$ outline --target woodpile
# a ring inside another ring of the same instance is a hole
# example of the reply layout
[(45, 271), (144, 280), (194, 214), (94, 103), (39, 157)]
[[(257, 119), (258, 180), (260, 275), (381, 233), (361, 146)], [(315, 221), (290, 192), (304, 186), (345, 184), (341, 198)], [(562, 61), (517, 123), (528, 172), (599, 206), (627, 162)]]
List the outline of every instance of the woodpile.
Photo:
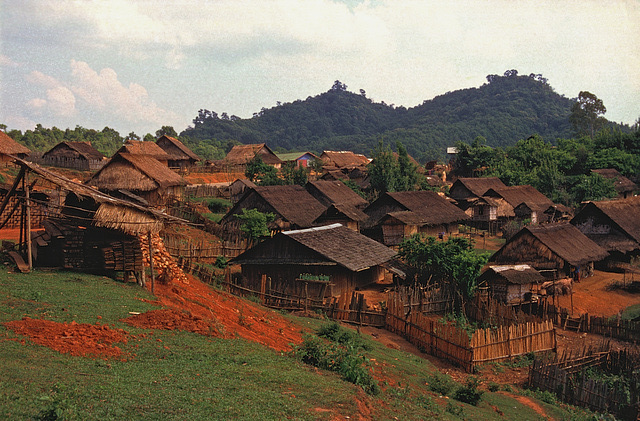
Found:
[[(158, 234), (151, 234), (151, 246), (153, 253), (153, 269), (157, 274), (158, 282), (169, 283), (178, 281), (187, 284), (189, 283), (188, 278), (166, 249), (162, 239)], [(142, 250), (144, 266), (150, 267), (149, 250), (149, 235), (141, 235), (139, 239)]]

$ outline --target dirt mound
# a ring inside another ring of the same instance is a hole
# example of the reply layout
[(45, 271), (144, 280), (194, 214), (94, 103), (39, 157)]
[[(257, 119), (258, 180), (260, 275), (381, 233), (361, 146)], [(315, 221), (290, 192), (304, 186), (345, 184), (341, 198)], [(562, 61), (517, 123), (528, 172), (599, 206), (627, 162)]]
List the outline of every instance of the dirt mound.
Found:
[[(188, 283), (173, 281), (167, 284), (156, 284), (155, 293), (158, 303), (165, 307), (176, 310), (173, 315), (187, 314), (195, 320), (207, 324), (211, 330), (217, 332), (216, 336), (230, 338), (238, 336), (267, 346), (278, 351), (286, 351), (291, 350), (291, 344), (298, 344), (302, 342), (301, 328), (293, 324), (275, 311), (267, 309), (219, 290), (215, 290), (191, 275), (187, 275)], [(169, 317), (164, 328), (169, 329), (178, 329), (179, 322), (172, 321)]]
[(75, 322), (67, 323), (60, 323), (47, 320), (25, 317), (21, 320), (5, 322), (4, 326), (18, 334), (27, 336), (34, 342), (60, 352), (76, 356), (89, 356), (106, 359), (111, 358), (123, 358), (127, 357), (115, 343), (127, 343), (129, 336), (127, 332), (121, 329), (115, 329), (103, 324), (79, 324)]
[(127, 318), (122, 321), (132, 326), (150, 329), (177, 330), (182, 330), (209, 336), (222, 336), (214, 323), (208, 322), (200, 318), (183, 313), (173, 309), (159, 309), (136, 315)]

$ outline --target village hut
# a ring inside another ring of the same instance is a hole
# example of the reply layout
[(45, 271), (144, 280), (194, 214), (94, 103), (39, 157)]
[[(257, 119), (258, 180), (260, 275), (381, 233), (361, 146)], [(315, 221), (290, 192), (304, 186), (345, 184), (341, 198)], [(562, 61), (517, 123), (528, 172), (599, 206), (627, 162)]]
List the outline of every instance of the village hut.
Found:
[(193, 166), (201, 160), (194, 152), (177, 139), (169, 136), (164, 135), (157, 139), (156, 143), (161, 148), (169, 155), (168, 164), (169, 168), (188, 168)]
[(356, 167), (354, 168), (332, 169), (325, 172), (320, 178), (320, 180), (329, 181), (344, 181), (348, 180), (354, 184), (363, 191), (368, 191), (370, 188), (370, 177), (366, 168), (364, 167)]
[(478, 280), (478, 284), (485, 284), (489, 289), (489, 293), (492, 298), (498, 301), (508, 304), (520, 304), (533, 301), (537, 292), (545, 279), (537, 270), (528, 265), (504, 265), (502, 266), (490, 266), (481, 274)]
[(0, 162), (12, 162), (14, 157), (23, 159), (27, 157), (31, 152), (28, 148), (20, 144), (14, 140), (4, 132), (0, 130)]
[(256, 187), (255, 183), (247, 179), (237, 179), (233, 182), (229, 186), (230, 201), (235, 204), (239, 201), (239, 200), (245, 193), (248, 189), (252, 189)]
[(529, 220), (533, 223), (547, 222), (544, 219), (546, 215), (545, 212), (549, 207), (555, 205), (552, 201), (533, 187), (529, 185), (520, 185), (516, 186), (507, 186), (499, 188), (492, 188), (485, 192), (483, 196), (493, 198), (498, 204), (498, 218), (504, 221), (514, 218), (521, 221), (525, 220)]
[(631, 257), (640, 255), (640, 195), (631, 198), (606, 201), (587, 202), (571, 221), (581, 232), (601, 247), (610, 252), (612, 262), (616, 261), (629, 263)]
[(163, 150), (156, 142), (148, 141), (127, 140), (121, 148), (115, 154), (126, 153), (133, 155), (140, 155), (155, 159), (167, 166), (169, 166), (169, 161), (170, 157), (168, 153)]
[(490, 188), (501, 188), (506, 186), (499, 178), (495, 177), (469, 178), (463, 178), (461, 177), (456, 180), (450, 188), (449, 192), (449, 196), (457, 202), (460, 203), (464, 210), (466, 210), (465, 204), (469, 201), (483, 196)]
[(290, 163), (296, 168), (309, 168), (315, 160), (319, 158), (311, 152), (292, 152), (290, 153), (276, 153), (277, 157), (284, 163)]
[(325, 151), (321, 154), (320, 159), (323, 163), (323, 171), (329, 171), (339, 169), (350, 169), (358, 167), (366, 167), (370, 161), (367, 157), (361, 154), (357, 154), (351, 151)]
[(619, 171), (613, 168), (606, 169), (595, 169), (591, 170), (592, 173), (597, 174), (612, 182), (617, 193), (619, 198), (628, 198), (633, 196), (634, 192), (638, 190), (638, 186), (632, 181), (626, 177), (622, 175)]
[(257, 186), (248, 190), (228, 212), (221, 221), (226, 230), (234, 231), (239, 230), (242, 222), (236, 215), (242, 214), (242, 209), (256, 209), (261, 212), (274, 214), (274, 219), (269, 226), (272, 232), (294, 229), (311, 227), (316, 219), (322, 214), (326, 207), (306, 191), (301, 185), (282, 185), (280, 186)]
[(432, 191), (413, 191), (409, 192), (386, 192), (364, 210), (369, 217), (363, 233), (388, 246), (397, 246), (406, 238), (414, 234), (421, 233), (426, 235), (442, 237), (458, 233), (460, 223), (469, 219), (467, 215), (445, 198)]
[(276, 291), (290, 295), (322, 299), (329, 296), (337, 296), (385, 279), (386, 271), (382, 265), (391, 261), (397, 253), (383, 245), (339, 224), (292, 231), (284, 231), (248, 250), (229, 263), (242, 265), (243, 286), (258, 291)]
[(314, 221), (313, 225), (327, 225), (336, 223), (340, 223), (344, 226), (357, 232), (360, 232), (361, 225), (363, 224), (368, 220), (368, 216), (360, 209), (353, 206), (337, 203), (333, 203), (317, 218)]
[(599, 246), (584, 235), (575, 227), (568, 223), (530, 225), (523, 228), (510, 239), (490, 258), (489, 262), (500, 265), (509, 265), (526, 264), (536, 269), (549, 279), (557, 279), (569, 276), (580, 277), (589, 276), (593, 270), (593, 263), (605, 259), (608, 255), (607, 251)]
[(183, 198), (184, 187), (187, 183), (184, 179), (157, 160), (143, 155), (133, 155), (125, 153), (115, 154), (108, 163), (88, 180), (86, 184), (116, 197), (131, 199), (135, 197), (143, 198), (143, 203), (147, 203), (152, 206), (160, 206), (165, 205), (173, 198)]
[(552, 223), (563, 221), (569, 221), (573, 218), (574, 214), (573, 209), (567, 206), (560, 204), (555, 204), (548, 207), (544, 212), (544, 219), (549, 222)]
[(240, 168), (244, 168), (251, 161), (258, 156), (265, 163), (278, 169), (281, 168), (283, 162), (266, 144), (261, 143), (259, 144), (235, 145), (228, 153), (224, 160), (225, 165)]
[(317, 180), (319, 181), (308, 182), (306, 186), (308, 192), (327, 208), (313, 223), (317, 225), (323, 225), (335, 223), (340, 223), (349, 228), (359, 232), (360, 224), (366, 221), (369, 217), (362, 211), (369, 203), (341, 181), (335, 181)]
[(74, 142), (66, 141), (58, 144), (43, 154), (41, 161), (45, 165), (89, 171), (95, 171), (101, 168), (106, 163), (106, 157), (92, 146), (90, 142)]

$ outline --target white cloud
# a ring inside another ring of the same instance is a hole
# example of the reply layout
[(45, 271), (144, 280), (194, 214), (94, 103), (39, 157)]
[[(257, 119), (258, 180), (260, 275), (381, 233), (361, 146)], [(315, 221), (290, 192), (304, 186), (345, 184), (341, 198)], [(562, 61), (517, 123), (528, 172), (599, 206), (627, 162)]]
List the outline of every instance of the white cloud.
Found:
[(58, 116), (67, 117), (74, 115), (76, 110), (75, 109), (76, 99), (73, 93), (68, 88), (61, 86), (47, 90), (47, 98), (48, 106), (53, 113)]
[(25, 76), (26, 81), (32, 84), (41, 86), (46, 88), (51, 89), (58, 87), (62, 85), (60, 81), (53, 77), (45, 74), (39, 71), (33, 71)]

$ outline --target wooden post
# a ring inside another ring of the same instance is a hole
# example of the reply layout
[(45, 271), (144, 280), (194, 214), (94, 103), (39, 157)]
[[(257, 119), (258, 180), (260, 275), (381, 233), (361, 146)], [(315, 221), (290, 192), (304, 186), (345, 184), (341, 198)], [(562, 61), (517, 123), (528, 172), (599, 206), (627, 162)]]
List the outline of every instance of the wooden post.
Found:
[(305, 296), (305, 304), (304, 308), (305, 314), (307, 313), (308, 309), (308, 282), (305, 282), (305, 288), (304, 286)]
[(153, 257), (152, 235), (150, 230), (149, 229), (148, 234), (149, 250), (150, 262), (151, 284), (151, 291), (154, 295), (155, 283)]
[(28, 172), (25, 172), (25, 175), (23, 181), (24, 182), (26, 214), (26, 235), (27, 251), (26, 249), (27, 257), (27, 261), (30, 272), (33, 268), (33, 263), (31, 245), (32, 247), (31, 234), (31, 217), (29, 196)]

